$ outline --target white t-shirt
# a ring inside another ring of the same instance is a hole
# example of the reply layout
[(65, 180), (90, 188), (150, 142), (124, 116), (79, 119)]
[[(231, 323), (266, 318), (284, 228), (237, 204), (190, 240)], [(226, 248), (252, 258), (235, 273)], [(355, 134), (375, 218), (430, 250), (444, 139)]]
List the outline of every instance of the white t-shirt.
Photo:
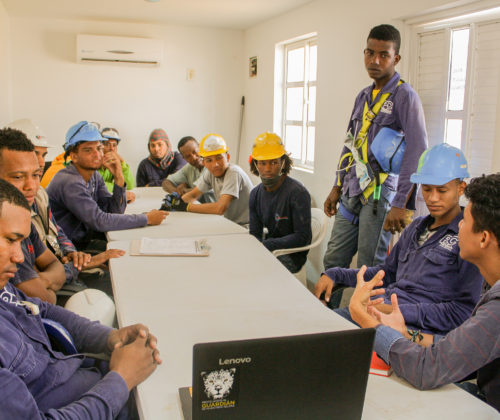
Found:
[(253, 186), (252, 182), (246, 173), (237, 165), (230, 164), (223, 177), (216, 177), (208, 171), (204, 171), (195, 183), (195, 185), (203, 194), (213, 189), (216, 200), (219, 200), (220, 196), (224, 194), (230, 195), (234, 197), (224, 215), (227, 218), (241, 225), (245, 225), (249, 223), (249, 196)]

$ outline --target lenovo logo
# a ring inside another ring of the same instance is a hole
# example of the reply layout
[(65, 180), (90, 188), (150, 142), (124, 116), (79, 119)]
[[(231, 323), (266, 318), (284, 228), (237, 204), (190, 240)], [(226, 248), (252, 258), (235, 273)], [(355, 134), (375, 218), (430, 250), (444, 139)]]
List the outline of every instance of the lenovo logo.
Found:
[(241, 357), (239, 358), (224, 359), (219, 359), (219, 365), (227, 365), (238, 364), (251, 363), (252, 360), (251, 357)]

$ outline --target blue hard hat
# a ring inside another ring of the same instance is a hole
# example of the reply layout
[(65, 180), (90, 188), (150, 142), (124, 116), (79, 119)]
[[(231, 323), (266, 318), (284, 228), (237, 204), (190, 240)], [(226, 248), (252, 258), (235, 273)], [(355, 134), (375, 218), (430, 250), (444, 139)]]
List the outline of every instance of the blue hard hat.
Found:
[(468, 166), (466, 158), (461, 150), (446, 143), (441, 143), (424, 151), (419, 160), (417, 172), (411, 175), (410, 181), (415, 184), (438, 185), (443, 185), (454, 179), (463, 179), (469, 177)]
[(64, 150), (67, 151), (71, 147), (81, 142), (105, 141), (106, 139), (103, 138), (96, 124), (86, 121), (81, 121), (74, 125), (67, 131), (64, 146)]
[(383, 171), (383, 172), (398, 175), (400, 172), (402, 161), (404, 155), (406, 144), (403, 133), (392, 129), (388, 127), (383, 127), (377, 134), (370, 145), (370, 149)]

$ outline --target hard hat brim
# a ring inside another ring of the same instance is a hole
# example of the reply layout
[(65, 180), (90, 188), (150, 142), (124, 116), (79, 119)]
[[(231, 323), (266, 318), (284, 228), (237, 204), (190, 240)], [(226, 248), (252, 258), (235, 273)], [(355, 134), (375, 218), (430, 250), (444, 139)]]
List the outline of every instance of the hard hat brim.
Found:
[(439, 186), (444, 185), (456, 178), (444, 177), (439, 177), (434, 175), (430, 175), (414, 173), (410, 176), (410, 181), (415, 184), (432, 185)]

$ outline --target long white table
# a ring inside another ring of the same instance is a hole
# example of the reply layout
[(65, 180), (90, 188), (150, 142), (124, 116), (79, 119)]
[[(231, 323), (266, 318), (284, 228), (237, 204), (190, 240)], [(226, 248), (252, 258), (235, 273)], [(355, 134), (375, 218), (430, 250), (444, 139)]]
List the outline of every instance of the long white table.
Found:
[[(211, 249), (210, 257), (133, 257), (128, 255), (110, 261), (118, 320), (121, 326), (139, 322), (146, 324), (157, 337), (164, 362), (151, 377), (138, 387), (136, 395), (142, 419), (182, 419), (178, 394), (178, 387), (191, 385), (193, 344), (201, 342), (255, 338), (342, 330), (356, 327), (326, 308), (291, 275), (256, 239), (249, 235), (216, 235), (208, 238)], [(363, 415), (363, 420), (412, 419), (499, 419), (496, 411), (452, 384), (433, 391), (418, 391), (394, 375), (387, 379), (370, 374)], [(130, 241), (110, 242), (109, 247), (129, 250)]]
[(153, 209), (159, 209), (162, 203), (163, 199), (167, 193), (160, 187), (137, 187), (131, 191), (136, 195), (136, 199), (133, 203), (128, 204), (125, 212), (127, 214), (133, 214), (145, 212), (149, 211)]
[(106, 233), (107, 237), (109, 241), (115, 241), (135, 239), (144, 237), (157, 238), (192, 237), (196, 236), (200, 237), (216, 235), (239, 234), (243, 234), (248, 235), (248, 230), (222, 216), (206, 214), (198, 214), (182, 212), (171, 212), (160, 225), (154, 226), (148, 226), (141, 228), (124, 230), (112, 231)]
[[(248, 230), (241, 226), (219, 215), (189, 213), (183, 212), (171, 212), (161, 224), (156, 226), (147, 226), (143, 228), (114, 231), (107, 232), (106, 234), (109, 241), (117, 241), (135, 239), (144, 237), (155, 238), (163, 238), (203, 236), (234, 234), (248, 234)], [(159, 209), (161, 205), (162, 199), (166, 193), (159, 187), (142, 187), (133, 190), (137, 197), (136, 201), (128, 205), (125, 213), (130, 214), (135, 214), (149, 211), (153, 209)]]

